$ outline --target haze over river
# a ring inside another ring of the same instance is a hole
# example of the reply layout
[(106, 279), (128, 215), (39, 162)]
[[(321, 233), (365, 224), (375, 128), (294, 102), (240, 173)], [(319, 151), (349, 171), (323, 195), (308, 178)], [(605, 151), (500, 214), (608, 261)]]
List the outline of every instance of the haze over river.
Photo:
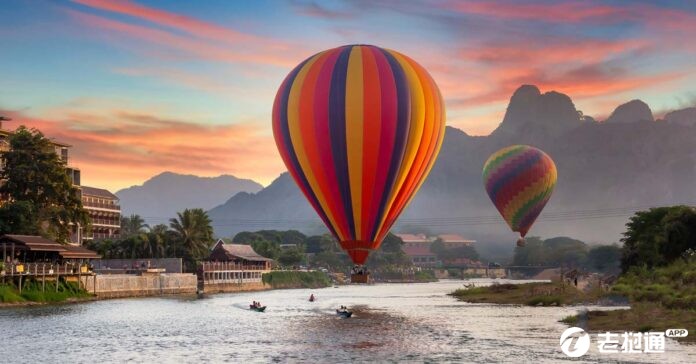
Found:
[[(376, 362), (391, 361), (549, 363), (571, 360), (559, 348), (559, 335), (568, 327), (557, 320), (577, 312), (578, 307), (551, 308), (460, 303), (446, 294), (462, 286), (463, 281), (443, 281), (429, 284), (386, 284), (366, 286), (347, 286), (314, 290), (282, 290), (216, 295), (201, 299), (176, 297), (109, 300), (78, 304), (0, 309), (0, 326), (3, 336), (0, 342), (1, 363), (49, 362), (211, 362)], [(664, 354), (599, 354), (596, 348), (597, 337), (593, 334), (591, 351), (580, 360), (588, 362), (645, 362), (696, 363), (696, 345), (682, 345), (668, 339)], [(353, 319), (339, 319), (334, 309), (343, 303), (355, 310)], [(265, 313), (251, 312), (247, 306), (252, 300), (258, 300), (269, 307)], [(311, 304), (307, 299), (313, 292), (319, 300)], [(491, 280), (473, 280), (480, 284)]]

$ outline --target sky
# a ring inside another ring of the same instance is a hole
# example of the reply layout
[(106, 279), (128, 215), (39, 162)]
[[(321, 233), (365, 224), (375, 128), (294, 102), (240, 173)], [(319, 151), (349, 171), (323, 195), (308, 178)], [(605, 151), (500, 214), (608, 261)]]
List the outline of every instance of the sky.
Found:
[(82, 169), (82, 184), (116, 190), (140, 183), (164, 171), (207, 176), (230, 174), (267, 185), (285, 170), (274, 143), (271, 128), (271, 109), (276, 90), (289, 71), (312, 54), (341, 45), (361, 43), (390, 48), (410, 56), (429, 70), (446, 100), (447, 124), (473, 135), (487, 135), (499, 125), (512, 92), (522, 84), (535, 84), (544, 92), (553, 90), (569, 94), (578, 109), (602, 121), (619, 104), (638, 98), (648, 103), (656, 115), (696, 104), (696, 0), (683, 1), (397, 1), (373, 0), (341, 1), (287, 1), (41, 0), (3, 0), (0, 21), (0, 114), (14, 118), (2, 126), (10, 130), (21, 124), (38, 128), (49, 137), (72, 144), (71, 164)]

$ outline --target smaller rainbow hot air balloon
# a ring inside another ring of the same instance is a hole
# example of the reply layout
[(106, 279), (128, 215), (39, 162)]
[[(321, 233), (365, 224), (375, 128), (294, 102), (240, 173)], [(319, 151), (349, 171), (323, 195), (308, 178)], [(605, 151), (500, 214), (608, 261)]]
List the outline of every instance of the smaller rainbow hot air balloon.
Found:
[(518, 246), (525, 246), (524, 238), (550, 198), (557, 180), (557, 171), (553, 160), (545, 153), (537, 148), (525, 145), (514, 145), (499, 150), (490, 156), (483, 167), (483, 180), (487, 192), (491, 200), (513, 232), (519, 232), (521, 237), (518, 241)]

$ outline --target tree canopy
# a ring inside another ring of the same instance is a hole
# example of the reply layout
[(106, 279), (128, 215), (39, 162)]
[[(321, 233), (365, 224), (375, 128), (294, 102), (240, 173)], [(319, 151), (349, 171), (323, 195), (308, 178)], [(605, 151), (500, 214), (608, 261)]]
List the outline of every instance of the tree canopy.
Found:
[(622, 240), (624, 244), (621, 261), (621, 268), (625, 272), (634, 266), (644, 266), (651, 267), (667, 265), (679, 258), (692, 253), (696, 250), (696, 209), (688, 206), (674, 206), (670, 207), (660, 207), (638, 212), (632, 216), (627, 224), (627, 229)]
[(8, 151), (0, 152), (0, 158), (5, 168), (0, 169), (0, 195), (9, 201), (0, 208), (0, 233), (19, 233), (48, 236), (62, 242), (67, 242), (74, 227), (78, 225), (85, 227), (89, 226), (89, 217), (82, 205), (79, 189), (73, 183), (67, 172), (65, 163), (56, 152), (54, 144), (39, 131), (21, 126), (8, 138), (10, 147)]

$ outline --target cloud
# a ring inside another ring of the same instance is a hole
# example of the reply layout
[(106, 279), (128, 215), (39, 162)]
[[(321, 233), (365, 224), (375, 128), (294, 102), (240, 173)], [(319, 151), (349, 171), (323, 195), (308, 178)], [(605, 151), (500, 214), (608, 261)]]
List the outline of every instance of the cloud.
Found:
[(227, 173), (256, 180), (262, 183), (268, 183), (284, 170), (272, 136), (263, 124), (251, 122), (214, 126), (206, 126), (187, 121), (161, 118), (155, 115), (137, 110), (111, 110), (105, 113), (80, 113), (66, 110), (63, 118), (53, 120), (32, 117), (12, 110), (0, 110), (2, 114), (12, 117), (14, 126), (21, 124), (38, 128), (48, 137), (73, 145), (71, 152), (71, 164), (81, 169), (83, 184), (105, 187), (114, 190), (139, 183), (160, 172), (165, 171), (211, 176)]

